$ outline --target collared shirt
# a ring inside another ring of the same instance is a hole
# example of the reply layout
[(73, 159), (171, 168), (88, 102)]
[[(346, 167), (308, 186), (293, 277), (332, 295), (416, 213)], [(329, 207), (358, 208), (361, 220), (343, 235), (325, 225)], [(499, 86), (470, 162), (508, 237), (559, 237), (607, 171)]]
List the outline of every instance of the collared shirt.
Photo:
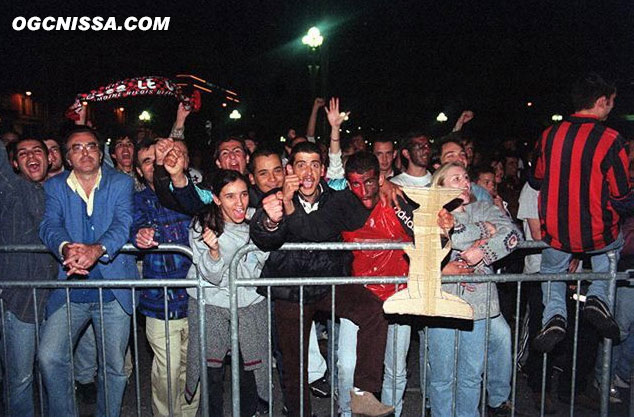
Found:
[[(302, 206), (307, 214), (308, 214), (319, 209), (319, 200), (318, 198), (314, 203), (311, 203), (306, 200), (298, 193), (298, 195), (299, 201)], [(319, 187), (320, 195), (323, 193), (323, 188), (321, 184), (321, 183), (317, 186)]]
[(87, 215), (91, 217), (93, 210), (95, 189), (98, 189), (102, 178), (102, 173), (101, 168), (99, 168), (98, 175), (94, 186), (89, 195), (87, 195), (85, 191), (79, 182), (79, 181), (73, 169), (67, 179), (67, 183), (71, 190), (79, 195), (80, 198), (86, 203)]

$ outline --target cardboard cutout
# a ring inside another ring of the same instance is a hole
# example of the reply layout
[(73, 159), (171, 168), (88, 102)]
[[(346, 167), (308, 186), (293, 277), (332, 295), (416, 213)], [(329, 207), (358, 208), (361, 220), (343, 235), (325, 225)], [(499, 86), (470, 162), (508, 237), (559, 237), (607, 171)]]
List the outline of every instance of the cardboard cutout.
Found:
[(413, 212), (415, 244), (405, 249), (410, 259), (410, 263), (407, 288), (396, 293), (385, 301), (383, 307), (385, 314), (403, 314), (448, 317), (464, 319), (473, 319), (473, 309), (469, 304), (457, 296), (448, 293), (441, 290), (441, 262), (451, 250), (450, 240), (445, 246), (441, 247), (440, 236), (441, 230), (437, 223), (438, 212), (448, 203), (457, 197), (463, 192), (459, 189), (441, 188), (402, 187), (408, 197), (421, 206)]

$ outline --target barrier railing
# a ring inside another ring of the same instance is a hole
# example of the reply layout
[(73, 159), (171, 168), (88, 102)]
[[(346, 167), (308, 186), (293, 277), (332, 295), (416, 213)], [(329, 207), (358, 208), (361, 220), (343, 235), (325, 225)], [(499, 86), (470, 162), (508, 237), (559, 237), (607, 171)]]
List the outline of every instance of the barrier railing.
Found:
[[(576, 389), (575, 384), (577, 368), (578, 326), (581, 281), (609, 280), (609, 307), (614, 308), (616, 281), (629, 279), (629, 273), (616, 273), (616, 252), (609, 252), (608, 256), (610, 261), (610, 271), (606, 273), (525, 274), (469, 275), (443, 276), (442, 283), (483, 283), (487, 283), (487, 308), (490, 313), (491, 293), (491, 283), (518, 282), (513, 353), (512, 391), (511, 398), (513, 415), (515, 411), (516, 400), (518, 341), (521, 286), (522, 282), (536, 282), (567, 281), (576, 282), (577, 288), (573, 350), (572, 378), (570, 404), (570, 416), (574, 415)], [(406, 283), (407, 278), (391, 276), (375, 277), (306, 277), (272, 278), (245, 278), (237, 277), (237, 270), (239, 262), (246, 254), (258, 248), (252, 244), (239, 249), (232, 260), (230, 274), (231, 312), (231, 332), (232, 352), (239, 352), (238, 327), (238, 308), (237, 291), (239, 287), (267, 286), (268, 321), (269, 337), (268, 343), (269, 371), (269, 415), (273, 416), (272, 380), (271, 313), (271, 287), (280, 286), (300, 286), (300, 322), (299, 347), (303, 347), (303, 286), (332, 285), (332, 297), (331, 324), (335, 323), (335, 286), (347, 284), (368, 284), (373, 283), (390, 284)], [(279, 249), (283, 251), (304, 250), (399, 250), (411, 245), (402, 243), (286, 243)], [(611, 377), (610, 370), (612, 347), (612, 340), (603, 339), (603, 359), (600, 383), (600, 416), (608, 416)], [(240, 409), (240, 380), (238, 370), (238, 356), (232, 356), (232, 414), (239, 417)], [(491, 318), (489, 317), (486, 324), (485, 339), (485, 362), (482, 395), (482, 416), (485, 411), (487, 372), (486, 364), (488, 360), (487, 352)], [(518, 249), (528, 253), (536, 253), (548, 246), (544, 243), (531, 241), (521, 242)], [(543, 417), (545, 410), (546, 372), (547, 354), (544, 353), (540, 412)], [(426, 377), (421, 363), (423, 379), (421, 383), (422, 402), (425, 402)], [(300, 412), (304, 410), (303, 388), (304, 382), (300, 377)], [(454, 393), (451, 410), (455, 412), (455, 392), (457, 373), (454, 373)], [(303, 351), (300, 350), (300, 376), (304, 376), (303, 363)], [(331, 416), (335, 416), (334, 397), (331, 396)], [(333, 354), (330, 366), (332, 371), (335, 367)], [(331, 390), (336, 385), (331, 373)], [(456, 348), (455, 362), (459, 356)], [(424, 403), (422, 409), (423, 417), (425, 413)], [(630, 412), (633, 404), (630, 400)]]
[[(205, 307), (203, 293), (204, 287), (209, 287), (209, 283), (200, 278), (196, 279), (125, 279), (119, 280), (57, 281), (25, 280), (0, 282), (0, 289), (13, 288), (33, 288), (35, 317), (38, 318), (36, 289), (66, 289), (66, 305), (69, 331), (71, 364), (73, 364), (73, 348), (70, 324), (71, 317), (70, 304), (70, 289), (85, 288), (99, 288), (100, 320), (103, 324), (103, 289), (122, 288), (130, 288), (132, 295), (132, 306), (133, 342), (134, 352), (138, 353), (136, 298), (136, 288), (162, 288), (165, 295), (168, 288), (196, 288), (199, 303), (198, 316), (199, 326), (198, 342), (200, 346), (200, 366), (202, 371), (206, 370), (205, 347)], [(174, 244), (162, 244), (156, 248), (148, 250), (139, 250), (131, 244), (126, 244), (119, 252), (131, 254), (162, 253), (166, 252), (184, 255), (191, 259), (193, 255), (192, 250), (186, 246)], [(8, 245), (0, 247), (0, 253), (48, 253), (48, 249), (42, 245)], [(168, 378), (168, 400), (170, 416), (173, 416), (173, 399), (171, 399), (170, 380), (170, 350), (169, 321), (165, 321), (167, 366)], [(209, 416), (209, 408), (207, 395), (207, 373), (200, 373), (200, 389), (202, 395), (200, 400), (203, 416)], [(136, 404), (137, 416), (142, 416), (138, 356), (134, 358)], [(40, 412), (44, 413), (44, 394), (42, 381), (38, 371), (37, 383), (39, 388)], [(0, 307), (3, 337), (5, 330), (5, 311), (3, 301), (0, 299)], [(36, 320), (35, 329), (36, 340), (35, 353), (38, 349), (40, 324)], [(108, 386), (104, 383), (104, 393), (107, 413), (109, 409)], [(8, 406), (8, 384), (5, 384), (4, 391), (5, 406)], [(6, 339), (2, 337), (4, 358), (7, 354)], [(167, 319), (168, 299), (164, 297), (164, 307)], [(4, 374), (5, 383), (8, 379), (7, 366), (5, 361)], [(105, 366), (105, 349), (99, 354)], [(105, 341), (105, 329), (101, 326), (101, 339)], [(78, 411), (76, 401), (73, 396), (74, 410)], [(74, 372), (71, 366), (71, 376), (74, 382)]]
[[(65, 288), (68, 301), (70, 289), (79, 288), (95, 288), (102, 289), (119, 288), (130, 288), (133, 295), (133, 341), (135, 352), (138, 352), (136, 303), (134, 298), (137, 288), (163, 288), (165, 293), (170, 287), (185, 287), (196, 288), (199, 304), (198, 308), (200, 356), (200, 370), (206, 370), (205, 347), (205, 311), (203, 290), (211, 285), (201, 278), (195, 279), (142, 279), (79, 281), (42, 281), (20, 280), (0, 283), (0, 288), (32, 288), (35, 299), (35, 314), (37, 318), (37, 298), (35, 290), (39, 288)], [(308, 277), (260, 279), (237, 277), (238, 261), (247, 253), (258, 248), (252, 244), (238, 250), (231, 264), (230, 277), (231, 305), (231, 334), (232, 352), (237, 353), (239, 349), (238, 334), (237, 289), (244, 286), (264, 286), (268, 288), (268, 326), (270, 332), (271, 322), (271, 307), (270, 288), (276, 286), (300, 286), (300, 300), (303, 296), (303, 286), (318, 285), (332, 285), (332, 323), (334, 324), (335, 289), (337, 285), (348, 284), (387, 283), (397, 284), (406, 282), (405, 277)], [(561, 281), (577, 282), (575, 318), (579, 318), (580, 282), (586, 280), (610, 280), (609, 302), (613, 307), (616, 281), (629, 279), (629, 273), (617, 273), (614, 254), (610, 254), (610, 272), (602, 274), (594, 273), (553, 274), (547, 275), (504, 274), (485, 276), (472, 275), (443, 277), (443, 283), (489, 283), (489, 296), (491, 283), (518, 282), (514, 343), (513, 348), (512, 402), (515, 407), (517, 378), (517, 355), (521, 286), (522, 282)], [(394, 243), (295, 243), (284, 245), (281, 250), (361, 250), (402, 249), (408, 244)], [(612, 341), (605, 339), (603, 346), (603, 356), (600, 389), (600, 415), (608, 416), (610, 389), (610, 368)], [(232, 411), (234, 416), (240, 416), (239, 360), (237, 355), (232, 355)], [(127, 253), (176, 252), (191, 257), (192, 253), (188, 247), (177, 245), (162, 245), (156, 249), (140, 251), (128, 243), (121, 251)], [(574, 414), (575, 385), (577, 364), (578, 322), (576, 321), (574, 334), (570, 415)], [(17, 246), (0, 246), (0, 253), (21, 253), (25, 252), (42, 253), (49, 252), (44, 246), (21, 245)], [(207, 394), (207, 373), (200, 374), (201, 406), (203, 416), (209, 416), (209, 409)], [(141, 416), (141, 401), (138, 358), (134, 360), (137, 416)], [(269, 331), (269, 397), (271, 404), (268, 414), (273, 415), (272, 401), (271, 336)], [(545, 248), (544, 243), (526, 242), (520, 245), (521, 249), (535, 251)], [(543, 373), (540, 412), (544, 415), (545, 373)], [(4, 306), (0, 300), (0, 308), (3, 334), (5, 329)], [(165, 321), (167, 337), (166, 348), (169, 359), (169, 321)], [(483, 403), (485, 399), (487, 372), (485, 367), (483, 382)], [(334, 414), (334, 397), (331, 397), (330, 413)], [(490, 317), (487, 321), (486, 338), (488, 342)], [(42, 381), (38, 375), (38, 387), (42, 395)], [(303, 376), (303, 362), (300, 357), (300, 376)], [(43, 397), (40, 395), (40, 409), (44, 411)], [(632, 401), (630, 395), (630, 415), (634, 415)], [(6, 342), (3, 337), (3, 351), (6, 359)], [(421, 388), (423, 403), (425, 396), (425, 384)], [(36, 345), (39, 335), (39, 327), (36, 323)], [(171, 414), (173, 400), (168, 399)], [(334, 369), (334, 355), (329, 366)], [(300, 332), (300, 344), (302, 344), (303, 332)], [(69, 321), (71, 313), (68, 308), (67, 314)], [(544, 359), (544, 371), (546, 367), (546, 353)], [(427, 377), (423, 369), (423, 381)], [(5, 385), (5, 406), (7, 394)], [(425, 409), (423, 404), (422, 411), (424, 416)], [(106, 403), (108, 398), (106, 386)], [(336, 384), (331, 380), (332, 387)], [(102, 361), (105, 355), (102, 351)]]

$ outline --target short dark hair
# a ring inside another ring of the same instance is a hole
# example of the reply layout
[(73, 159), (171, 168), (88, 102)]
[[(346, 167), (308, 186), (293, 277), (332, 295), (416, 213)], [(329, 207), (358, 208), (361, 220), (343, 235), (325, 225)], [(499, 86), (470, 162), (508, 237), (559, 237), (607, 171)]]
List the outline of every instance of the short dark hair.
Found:
[(572, 103), (575, 111), (592, 108), (597, 99), (603, 97), (610, 98), (616, 91), (615, 85), (603, 79), (598, 73), (590, 72), (577, 79), (573, 85), (571, 95)]
[(480, 178), (478, 177), (482, 174), (489, 173), (495, 175), (495, 170), (489, 165), (482, 165), (477, 167), (473, 170), (474, 178), (475, 182), (476, 181)]
[(248, 150), (245, 143), (244, 139), (240, 137), (236, 136), (230, 136), (221, 139), (216, 142), (214, 149), (213, 160), (214, 162), (219, 160), (220, 152), (220, 145), (228, 142), (235, 141), (239, 143), (245, 154), (245, 156), (248, 155)]
[(280, 162), (281, 162), (281, 158), (279, 154), (278, 153), (266, 148), (256, 148), (252, 155), (251, 153), (250, 159), (248, 165), (248, 170), (250, 173), (254, 173), (255, 165), (255, 160), (259, 157), (268, 157), (274, 155), (280, 158)]
[(459, 135), (455, 135), (455, 133), (451, 133), (449, 134), (444, 136), (439, 139), (437, 149), (440, 157), (442, 157), (442, 149), (446, 144), (450, 143), (454, 143), (458, 145), (464, 149), (464, 147), (461, 141), (461, 137)]
[(394, 145), (393, 141), (391, 139), (379, 137), (380, 138), (377, 138), (373, 141), (372, 148), (374, 148), (374, 145), (378, 143), (388, 143), (392, 144), (394, 148), (396, 148)]
[(294, 163), (295, 157), (297, 153), (314, 153), (318, 155), (321, 163), (323, 164), (322, 156), (321, 151), (316, 144), (311, 142), (305, 141), (306, 142), (301, 142), (292, 147), (288, 162), (292, 165)]
[(142, 141), (134, 143), (134, 160), (133, 164), (135, 168), (139, 168), (140, 166), (138, 159), (138, 153), (139, 151), (147, 149), (156, 144), (156, 140), (148, 137), (147, 137), (142, 140)]
[(360, 151), (350, 155), (346, 163), (345, 170), (345, 175), (347, 176), (351, 173), (357, 173), (361, 174), (373, 170), (375, 171), (375, 174), (379, 175), (380, 171), (380, 167), (379, 162), (376, 156), (372, 153), (368, 151)]
[(64, 154), (68, 153), (68, 143), (71, 138), (75, 135), (79, 134), (84, 133), (91, 135), (97, 142), (100, 150), (103, 154), (104, 143), (101, 137), (98, 132), (94, 129), (87, 126), (79, 126), (73, 129), (68, 132), (64, 138), (63, 144)]
[(414, 139), (417, 138), (424, 137), (430, 142), (429, 136), (419, 131), (413, 131), (406, 134), (401, 140), (399, 144), (399, 154), (401, 158), (401, 163), (404, 169), (408, 168), (409, 163), (408, 159), (404, 157), (403, 152), (404, 150), (408, 150), (408, 152), (412, 153), (412, 148), (414, 144)]
[(12, 149), (13, 149), (13, 153), (11, 154), (12, 158), (13, 161), (17, 163), (17, 149), (19, 145), (23, 142), (28, 141), (35, 141), (39, 143), (42, 147), (44, 151), (46, 157), (48, 158), (48, 148), (45, 143), (44, 140), (38, 137), (37, 138), (29, 137), (25, 137), (11, 143)]

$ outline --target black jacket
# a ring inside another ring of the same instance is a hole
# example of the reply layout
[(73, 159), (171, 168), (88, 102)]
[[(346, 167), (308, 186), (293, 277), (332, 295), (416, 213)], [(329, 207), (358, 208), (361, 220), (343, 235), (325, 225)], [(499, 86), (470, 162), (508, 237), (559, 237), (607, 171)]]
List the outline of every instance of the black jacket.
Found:
[[(266, 230), (263, 224), (266, 215), (262, 208), (258, 208), (250, 224), (251, 239), (262, 251), (271, 251), (261, 274), (261, 278), (349, 276), (352, 257), (349, 251), (277, 251), (286, 242), (305, 242), (294, 231), (295, 220), (307, 215), (296, 194), (294, 201), (296, 210), (290, 217), (283, 219), (278, 228), (271, 232)], [(354, 230), (363, 226), (370, 213), (350, 190), (334, 191), (322, 180), (320, 184), (323, 190), (319, 198), (319, 205), (317, 211), (329, 214), (328, 220), (314, 226), (321, 231), (320, 241), (341, 241), (340, 233), (344, 230)], [(281, 299), (294, 302), (299, 301), (299, 286), (271, 286), (272, 299)], [(330, 291), (330, 286), (304, 286), (304, 302), (309, 303), (317, 301)], [(266, 295), (266, 287), (257, 289), (260, 294)]]
[[(206, 203), (201, 200), (196, 190), (192, 180), (188, 177), (188, 182), (186, 186), (182, 188), (170, 188), (171, 180), (169, 173), (165, 170), (164, 166), (155, 165), (154, 174), (154, 184), (155, 190), (161, 204), (165, 207), (172, 210), (192, 216), (196, 215), (205, 209)], [(248, 184), (249, 198), (249, 207), (257, 208), (264, 194), (256, 187)]]

